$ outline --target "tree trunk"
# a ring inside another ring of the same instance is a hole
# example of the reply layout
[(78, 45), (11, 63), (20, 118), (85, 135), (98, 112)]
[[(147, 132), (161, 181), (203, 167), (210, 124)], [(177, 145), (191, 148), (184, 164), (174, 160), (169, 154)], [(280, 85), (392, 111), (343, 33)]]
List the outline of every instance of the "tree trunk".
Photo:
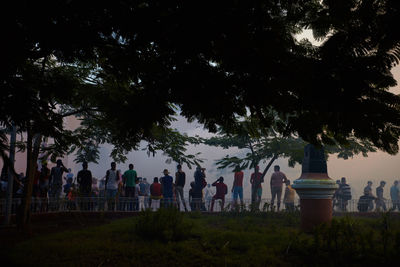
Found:
[(27, 181), (25, 187), (25, 196), (23, 200), (22, 205), (20, 209), (20, 219), (18, 220), (19, 226), (25, 231), (29, 233), (30, 229), (29, 230), (30, 216), (30, 208), (32, 196), (34, 176), (35, 176), (35, 164), (37, 161), (42, 137), (40, 134), (36, 134), (33, 136), (32, 130), (28, 130), (27, 135), (27, 168), (26, 172), (27, 176)]
[[(9, 158), (8, 167), (9, 165), (8, 172), (8, 183), (6, 199), (6, 208), (4, 224), (9, 226), (11, 219), (11, 213), (13, 194), (13, 187), (15, 176), (16, 175), (12, 172), (14, 171), (15, 172), (14, 166), (15, 158), (15, 154), (16, 132), (16, 127), (13, 123), (12, 130), (10, 136), (10, 141)], [(4, 157), (3, 160), (4, 162)]]
[(258, 162), (256, 162), (256, 155), (253, 148), (253, 144), (251, 142), (249, 136), (248, 138), (249, 148), (250, 148), (253, 160), (254, 168), (254, 174), (258, 173), (257, 172), (257, 168), (256, 168), (258, 164)]
[(264, 170), (262, 174), (262, 178), (263, 180), (265, 176), (269, 169), (273, 163), (278, 157), (277, 154), (274, 154), (274, 155), (269, 162)]

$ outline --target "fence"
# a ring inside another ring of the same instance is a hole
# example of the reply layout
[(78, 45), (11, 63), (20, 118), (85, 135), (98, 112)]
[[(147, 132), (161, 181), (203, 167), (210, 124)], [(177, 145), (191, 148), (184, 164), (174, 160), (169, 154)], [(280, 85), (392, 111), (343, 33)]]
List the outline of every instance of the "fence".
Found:
[[(178, 205), (177, 201), (156, 200), (152, 200), (147, 197), (139, 198), (130, 198), (108, 199), (104, 197), (77, 197), (72, 200), (63, 198), (57, 199), (45, 199), (36, 198), (32, 199), (31, 208), (32, 213), (56, 212), (75, 211), (86, 211), (90, 212), (105, 211), (122, 211), (131, 212), (138, 211), (149, 208), (157, 209), (161, 206), (168, 205), (178, 206), (181, 211), (185, 210), (184, 205)], [(231, 199), (226, 199), (223, 208), (220, 200), (216, 200), (213, 211), (218, 212), (222, 210), (229, 210), (239, 207), (239, 210), (250, 210), (253, 206), (250, 199), (244, 199), (243, 204), (235, 205)], [(211, 200), (209, 199), (204, 201), (195, 199), (190, 202), (186, 198), (185, 205), (188, 211), (198, 209), (201, 211), (211, 211)], [(346, 207), (334, 205), (334, 211), (345, 212), (358, 212), (357, 208), (358, 200), (348, 200)], [(276, 210), (276, 203), (272, 208), (271, 203), (271, 199), (262, 199), (257, 208), (262, 211)], [(12, 202), (11, 214), (16, 214), (18, 207), (22, 204), (22, 199), (14, 198)], [(5, 214), (6, 203), (5, 199), (0, 199), (0, 216)], [(393, 209), (393, 202), (385, 199), (384, 203), (387, 210)], [(375, 203), (372, 201), (372, 207), (368, 210), (372, 212), (377, 211)], [(297, 199), (294, 206), (299, 209), (299, 202)], [(281, 202), (281, 210), (285, 210), (285, 205)]]

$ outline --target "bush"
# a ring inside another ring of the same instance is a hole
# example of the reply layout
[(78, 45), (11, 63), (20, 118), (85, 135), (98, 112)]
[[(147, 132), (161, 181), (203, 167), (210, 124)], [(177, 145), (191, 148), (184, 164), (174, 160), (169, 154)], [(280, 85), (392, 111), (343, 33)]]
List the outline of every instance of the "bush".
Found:
[(135, 225), (135, 233), (140, 237), (147, 240), (157, 240), (166, 242), (171, 241), (178, 241), (186, 239), (190, 237), (193, 225), (185, 219), (183, 214), (175, 208), (162, 208), (157, 211), (153, 212), (149, 210), (143, 211), (141, 215), (138, 219)]
[(323, 224), (315, 228), (311, 235), (299, 234), (294, 236), (288, 255), (288, 260), (300, 266), (322, 265), (328, 262), (334, 266), (343, 265), (369, 265), (373, 263), (391, 263), (398, 257), (399, 247), (396, 237), (400, 235), (399, 230), (391, 227), (394, 222), (388, 213), (382, 215), (381, 220), (371, 220), (355, 219), (350, 217), (338, 218), (334, 218), (330, 225)]

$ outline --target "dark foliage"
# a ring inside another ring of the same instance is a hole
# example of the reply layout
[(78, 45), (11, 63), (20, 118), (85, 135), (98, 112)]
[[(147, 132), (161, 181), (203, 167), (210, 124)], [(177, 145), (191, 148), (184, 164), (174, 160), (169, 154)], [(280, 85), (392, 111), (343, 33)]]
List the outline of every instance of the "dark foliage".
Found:
[[(305, 141), (329, 143), (334, 139), (342, 143), (351, 135), (361, 139), (368, 139), (381, 149), (390, 153), (398, 152), (399, 124), (399, 98), (386, 90), (396, 83), (389, 71), (399, 58), (399, 30), (395, 27), (400, 8), (397, 1), (381, 0), (347, 1), (281, 1), (138, 1), (130, 0), (114, 2), (76, 1), (14, 1), (2, 18), (5, 38), (1, 67), (1, 121), (22, 120), (13, 106), (33, 107), (28, 117), (44, 114), (36, 95), (56, 94), (57, 98), (69, 100), (70, 90), (59, 90), (59, 86), (67, 83), (53, 83), (49, 80), (40, 80), (35, 83), (23, 83), (29, 64), (50, 56), (65, 64), (75, 64), (79, 61), (90, 65), (93, 72), (91, 77), (97, 86), (83, 95), (81, 105), (101, 108), (101, 113), (92, 117), (99, 126), (112, 132), (111, 139), (115, 142), (128, 139), (137, 142), (148, 135), (153, 125), (168, 126), (170, 115), (174, 114), (174, 103), (187, 119), (197, 119), (212, 131), (219, 124), (228, 130), (236, 122), (236, 116), (246, 115), (247, 111), (259, 118), (262, 126), (269, 128), (276, 114), (289, 123), (287, 134), (298, 133)], [(317, 48), (306, 42), (298, 42), (294, 37), (304, 27), (312, 29), (316, 37), (325, 41)], [(50, 112), (42, 121), (55, 119)], [(126, 125), (126, 117), (130, 118), (130, 124)]]

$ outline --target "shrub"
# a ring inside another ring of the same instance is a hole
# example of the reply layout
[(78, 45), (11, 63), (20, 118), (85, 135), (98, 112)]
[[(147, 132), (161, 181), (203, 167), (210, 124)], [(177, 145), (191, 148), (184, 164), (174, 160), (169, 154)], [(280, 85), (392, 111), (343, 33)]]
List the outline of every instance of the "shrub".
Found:
[(141, 216), (139, 216), (135, 225), (135, 234), (144, 239), (151, 240), (157, 240), (166, 242), (171, 241), (178, 241), (186, 239), (190, 237), (193, 225), (185, 219), (183, 214), (175, 208), (162, 208), (155, 212), (148, 210), (142, 212)]

